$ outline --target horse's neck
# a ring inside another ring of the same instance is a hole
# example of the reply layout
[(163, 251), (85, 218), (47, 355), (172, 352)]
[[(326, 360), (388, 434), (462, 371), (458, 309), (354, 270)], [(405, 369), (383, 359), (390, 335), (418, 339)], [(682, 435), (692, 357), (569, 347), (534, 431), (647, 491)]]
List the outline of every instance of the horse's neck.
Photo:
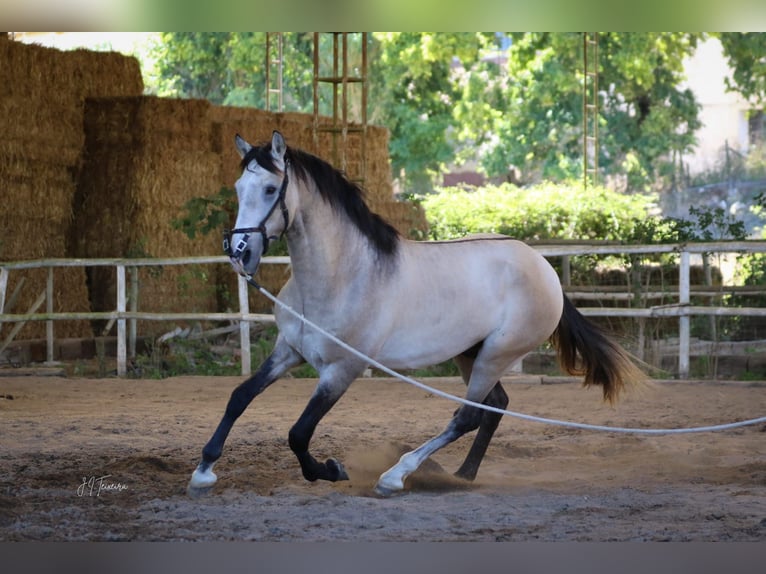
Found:
[(303, 200), (301, 210), (297, 214), (287, 238), (293, 277), (300, 284), (318, 294), (323, 291), (336, 291), (338, 286), (345, 283), (352, 273), (358, 278), (359, 272), (364, 273), (363, 267), (370, 261), (368, 243), (344, 216), (334, 211), (331, 206), (317, 195), (313, 194), (308, 206)]

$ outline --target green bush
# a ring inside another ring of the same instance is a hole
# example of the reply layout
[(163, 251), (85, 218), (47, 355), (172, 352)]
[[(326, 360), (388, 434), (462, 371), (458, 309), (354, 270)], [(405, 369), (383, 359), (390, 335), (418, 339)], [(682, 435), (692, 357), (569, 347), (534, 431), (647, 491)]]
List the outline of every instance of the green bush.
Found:
[(606, 240), (621, 240), (633, 236), (637, 223), (645, 220), (654, 198), (647, 195), (628, 195), (615, 192), (602, 187), (583, 189), (582, 185), (574, 183), (565, 185), (545, 183), (529, 188), (521, 188), (508, 184), (473, 189), (447, 188), (421, 199), (429, 223), (431, 238), (441, 240), (456, 238), (471, 233), (497, 233), (525, 240), (553, 239)]

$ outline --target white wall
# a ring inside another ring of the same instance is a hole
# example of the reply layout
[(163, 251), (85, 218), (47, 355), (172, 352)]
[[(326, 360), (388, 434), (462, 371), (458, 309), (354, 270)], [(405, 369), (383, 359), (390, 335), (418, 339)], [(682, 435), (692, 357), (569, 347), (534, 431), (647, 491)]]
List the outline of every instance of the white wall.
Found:
[(726, 140), (730, 147), (742, 153), (746, 153), (748, 149), (748, 125), (746, 113), (750, 106), (739, 94), (726, 91), (724, 79), (731, 74), (723, 54), (723, 49), (718, 39), (712, 38), (700, 44), (693, 56), (686, 61), (685, 65), (687, 80), (684, 86), (690, 88), (701, 105), (700, 116), (703, 125), (696, 133), (698, 144), (693, 153), (684, 155), (684, 161), (692, 175), (714, 168), (721, 159)]

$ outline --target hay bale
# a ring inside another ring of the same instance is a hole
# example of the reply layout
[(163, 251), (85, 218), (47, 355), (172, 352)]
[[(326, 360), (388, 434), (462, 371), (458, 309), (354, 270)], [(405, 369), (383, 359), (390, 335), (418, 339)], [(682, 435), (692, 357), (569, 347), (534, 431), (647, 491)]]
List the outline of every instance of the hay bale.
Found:
[(409, 202), (388, 201), (384, 202), (370, 202), (370, 208), (394, 226), (403, 237), (414, 239), (423, 239), (427, 236), (428, 226), (424, 209), (420, 205)]
[(211, 124), (211, 151), (219, 156), (219, 160), (221, 179), (220, 185), (233, 188), (234, 183), (240, 174), (239, 166), (240, 158), (234, 146), (234, 137), (238, 133), (248, 141), (255, 145), (271, 140), (272, 132), (278, 127), (277, 114), (270, 112), (249, 108), (222, 106), (211, 106), (208, 116)]
[(365, 185), (371, 200), (379, 202), (388, 201), (393, 201), (394, 197), (389, 148), (390, 133), (388, 129), (380, 126), (368, 126), (367, 130), (366, 149), (367, 156)]
[[(172, 221), (182, 214), (184, 204), (192, 198), (209, 195), (219, 190), (220, 157), (210, 151), (212, 128), (207, 116), (211, 105), (205, 100), (167, 99), (152, 97), (129, 98), (90, 98), (85, 103), (85, 159), (79, 179), (75, 209), (76, 231), (72, 248), (77, 257), (176, 257), (219, 254), (221, 238), (210, 235), (191, 239), (172, 227)], [(217, 309), (215, 289), (209, 293), (210, 277), (192, 276), (188, 270), (173, 266), (163, 270), (158, 278), (149, 274), (141, 281), (140, 310), (158, 312), (189, 310), (212, 311)], [(89, 270), (93, 310), (114, 309), (115, 279), (107, 270)], [(165, 327), (155, 322), (147, 322), (140, 327), (144, 333), (156, 334)]]
[[(208, 151), (210, 139), (210, 126), (205, 120), (209, 104), (203, 100), (175, 100), (152, 97), (132, 98), (100, 98), (87, 100), (85, 114), (85, 159), (78, 183), (78, 194), (75, 206), (77, 229), (73, 250), (77, 257), (126, 257), (144, 254), (159, 257), (211, 254), (205, 241), (190, 240), (182, 233), (172, 228), (171, 221), (181, 214), (183, 205), (190, 199), (212, 193), (218, 189), (218, 156)], [(105, 237), (104, 228), (115, 230)]]
[(145, 90), (139, 62), (135, 57), (127, 56), (117, 52), (101, 52), (79, 49), (64, 53), (67, 65), (72, 72), (68, 84), (79, 88), (79, 95), (81, 99), (87, 98), (124, 96), (129, 97), (141, 96)]
[[(239, 157), (233, 146), (234, 134), (239, 133), (254, 145), (269, 141), (273, 130), (278, 130), (284, 135), (289, 146), (302, 149), (318, 156), (340, 168), (338, 159), (343, 151), (342, 135), (319, 130), (315, 141), (313, 126), (314, 118), (312, 114), (293, 112), (274, 113), (256, 109), (222, 106), (212, 106), (209, 113), (212, 124), (211, 150), (221, 155), (222, 174), (226, 180), (220, 183), (230, 187), (239, 175)], [(393, 188), (388, 150), (389, 132), (386, 128), (367, 125), (365, 140), (366, 166), (362, 170), (362, 134), (354, 131), (347, 134), (346, 147), (346, 173), (350, 179), (360, 179), (364, 173), (365, 187), (369, 198), (377, 200), (393, 200)], [(332, 126), (332, 118), (321, 116), (318, 121), (321, 127)], [(360, 126), (351, 124), (352, 129)]]
[[(83, 122), (83, 99), (88, 95), (141, 94), (143, 86), (138, 60), (118, 54), (81, 51), (70, 52), (14, 42), (1, 42), (0, 47), (0, 133), (0, 179), (3, 183), (3, 200), (0, 204), (0, 220), (4, 233), (0, 246), (0, 260), (38, 259), (69, 256), (68, 243), (71, 233), (77, 173), (84, 145)], [(57, 269), (54, 273), (54, 311), (87, 311), (89, 307), (85, 270), (81, 268)], [(46, 285), (46, 270), (13, 271), (9, 278), (9, 290), (24, 276), (26, 283), (14, 311), (26, 311)], [(93, 336), (88, 322), (57, 322), (54, 328), (55, 336)], [(36, 322), (27, 324), (19, 334), (18, 338), (39, 338), (45, 335), (45, 323)]]
[(141, 95), (144, 88), (139, 64), (136, 58), (113, 52), (96, 52), (85, 50), (63, 51), (38, 45), (15, 42), (3, 42), (0, 47), (0, 96), (11, 96), (26, 97), (33, 101), (68, 104), (72, 99), (81, 101), (89, 96)]

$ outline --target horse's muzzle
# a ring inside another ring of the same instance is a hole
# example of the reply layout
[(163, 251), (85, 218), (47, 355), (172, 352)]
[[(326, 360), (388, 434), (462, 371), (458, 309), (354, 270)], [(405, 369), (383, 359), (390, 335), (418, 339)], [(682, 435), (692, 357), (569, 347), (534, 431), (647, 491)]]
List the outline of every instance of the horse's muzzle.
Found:
[(229, 256), (231, 264), (235, 271), (241, 275), (246, 277), (254, 274), (259, 266), (262, 250), (255, 250), (252, 243), (257, 243), (259, 235), (254, 235), (252, 238), (249, 233), (245, 233), (240, 237), (236, 243), (233, 243), (233, 232), (251, 231), (253, 229), (239, 230), (224, 230), (223, 250)]
[(260, 260), (260, 256), (250, 249), (246, 249), (239, 257), (231, 256), (230, 258), (230, 262), (234, 270), (239, 274), (245, 277), (252, 276), (257, 270)]

